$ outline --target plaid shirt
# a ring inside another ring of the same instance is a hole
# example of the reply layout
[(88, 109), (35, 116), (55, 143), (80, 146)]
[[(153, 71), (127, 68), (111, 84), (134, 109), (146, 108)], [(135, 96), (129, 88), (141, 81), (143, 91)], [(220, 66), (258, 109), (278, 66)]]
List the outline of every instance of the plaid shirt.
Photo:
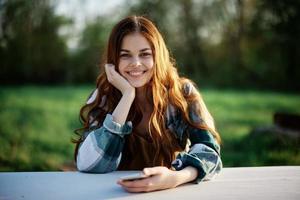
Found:
[[(130, 121), (122, 125), (114, 122), (111, 114), (108, 113), (101, 127), (96, 120), (89, 131), (85, 132), (84, 136), (84, 140), (80, 145), (77, 157), (77, 167), (79, 171), (95, 173), (105, 173), (117, 170), (118, 166), (120, 162), (125, 141), (124, 136), (132, 133), (132, 124)], [(180, 113), (171, 105), (169, 104), (166, 115), (166, 125), (175, 135), (179, 143), (184, 143), (186, 138), (190, 141), (190, 147), (188, 151), (181, 152), (172, 163), (172, 165), (176, 170), (180, 170), (188, 166), (194, 166), (198, 171), (198, 176), (195, 182), (199, 182), (203, 180), (208, 180), (221, 171), (222, 167), (222, 162), (220, 156), (220, 147), (217, 143), (212, 135), (209, 131), (195, 128), (184, 122)], [(189, 115), (194, 119), (199, 120), (200, 118), (194, 114), (192, 108)], [(91, 98), (95, 98), (97, 94), (97, 89), (88, 101), (88, 102), (92, 102)]]

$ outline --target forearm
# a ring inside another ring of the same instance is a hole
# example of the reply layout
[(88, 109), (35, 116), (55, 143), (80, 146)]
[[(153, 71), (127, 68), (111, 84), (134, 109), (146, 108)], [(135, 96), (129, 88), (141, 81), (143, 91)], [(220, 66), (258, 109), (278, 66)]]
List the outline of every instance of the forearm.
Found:
[[(104, 173), (108, 172), (113, 171), (117, 168), (120, 154), (121, 150), (122, 152), (124, 142), (122, 138), (115, 134), (111, 134), (108, 130), (103, 127), (91, 132), (84, 141), (79, 148), (77, 158), (77, 162), (76, 162), (78, 170), (84, 172), (89, 172)], [(103, 141), (100, 143), (96, 142), (98, 141)]]
[(221, 171), (222, 167), (222, 162), (220, 157), (218, 153), (213, 149), (203, 144), (196, 144), (191, 147), (191, 149), (188, 153), (184, 152), (181, 152), (172, 163), (172, 167), (174, 167), (177, 171), (181, 171), (183, 169), (187, 166), (191, 166), (195, 168), (198, 172), (197, 179), (195, 179), (195, 183), (197, 183), (203, 180), (209, 180), (212, 178)]
[(120, 101), (115, 109), (112, 114), (113, 118), (113, 120), (117, 123), (121, 124), (121, 125), (125, 124), (129, 111), (135, 97), (135, 91), (130, 91), (132, 92), (125, 92), (122, 97)]
[(176, 180), (176, 184), (177, 186), (185, 183), (193, 181), (197, 178), (198, 174), (198, 173), (197, 169), (191, 166), (189, 166), (179, 171), (176, 171), (175, 174)]
[(130, 134), (132, 130), (131, 123), (127, 123), (121, 126), (113, 121), (111, 114), (107, 114), (102, 126), (89, 132), (87, 136), (81, 144), (78, 151), (77, 158), (77, 167), (79, 171), (90, 172), (104, 173), (116, 170), (118, 166), (120, 159), (121, 153), (123, 149), (124, 141), (124, 135)]

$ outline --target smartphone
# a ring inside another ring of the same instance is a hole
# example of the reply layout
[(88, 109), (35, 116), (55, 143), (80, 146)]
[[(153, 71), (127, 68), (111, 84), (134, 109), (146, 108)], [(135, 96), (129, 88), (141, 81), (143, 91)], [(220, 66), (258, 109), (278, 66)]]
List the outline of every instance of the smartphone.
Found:
[(138, 180), (149, 177), (150, 176), (143, 174), (145, 173), (134, 173), (136, 174), (127, 175), (119, 178), (123, 181), (131, 181)]

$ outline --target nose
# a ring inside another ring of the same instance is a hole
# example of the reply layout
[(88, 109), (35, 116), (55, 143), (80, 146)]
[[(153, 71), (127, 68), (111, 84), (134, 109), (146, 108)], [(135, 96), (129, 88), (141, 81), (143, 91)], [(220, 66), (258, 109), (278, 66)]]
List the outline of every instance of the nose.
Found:
[(134, 58), (133, 56), (132, 65), (135, 66), (140, 66), (141, 65), (141, 61), (139, 57), (135, 56)]

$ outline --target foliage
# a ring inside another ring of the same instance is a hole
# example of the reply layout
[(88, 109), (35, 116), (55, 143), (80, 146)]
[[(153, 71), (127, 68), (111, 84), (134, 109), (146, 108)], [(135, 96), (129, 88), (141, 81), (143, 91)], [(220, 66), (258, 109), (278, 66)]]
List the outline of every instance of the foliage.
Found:
[(20, 0), (1, 1), (0, 12), (1, 23), (0, 42), (1, 78), (1, 83), (18, 84), (26, 82), (29, 83), (57, 83), (62, 82), (68, 69), (68, 65), (62, 69), (61, 65), (68, 63), (67, 48), (64, 38), (60, 37), (58, 33), (60, 26), (70, 22), (65, 18), (55, 15), (53, 6), (46, 0), (37, 1), (33, 0), (24, 1)]
[(101, 62), (102, 57), (101, 56), (104, 52), (107, 38), (110, 30), (112, 26), (105, 17), (98, 17), (94, 21), (87, 24), (84, 30), (81, 35), (79, 42), (78, 47), (75, 52), (71, 55), (73, 69), (69, 71), (69, 81), (72, 82), (80, 83), (90, 82), (90, 83), (95, 81), (97, 76), (99, 73), (99, 69)]
[(112, 14), (99, 16), (91, 20), (87, 20), (83, 31), (77, 36), (78, 44), (75, 49), (69, 49), (66, 44), (72, 36), (58, 34), (60, 30), (67, 27), (72, 30), (72, 20), (54, 14), (55, 1), (45, 0), (36, 1), (32, 0), (25, 1), (19, 0), (2, 0), (0, 4), (0, 42), (1, 78), (0, 83), (11, 84), (36, 83), (92, 83), (99, 72), (98, 68), (112, 24), (122, 17), (135, 14), (148, 16), (155, 22), (161, 31), (173, 56), (176, 60), (181, 73), (193, 79), (199, 84), (209, 86), (243, 88), (259, 88), (286, 91), (299, 91), (300, 87), (300, 65), (299, 61), (300, 49), (299, 35), (300, 7), (299, 1), (288, 0), (284, 1), (278, 0), (216, 0), (208, 1), (176, 0), (172, 1), (164, 0), (159, 1), (143, 0), (128, 0), (124, 2), (121, 14), (116, 13), (112, 10)]
[(300, 77), (300, 65), (299, 61), (300, 49), (299, 37), (300, 5), (299, 1), (263, 0), (258, 1), (248, 0), (234, 0), (224, 1), (220, 0), (208, 1), (177, 0), (173, 1), (158, 1), (143, 0), (139, 1), (133, 1), (128, 13), (136, 13), (141, 15), (145, 15), (153, 19), (162, 31), (170, 48), (174, 55), (182, 72), (195, 80), (200, 84), (211, 85), (222, 87), (227, 87), (244, 88), (242, 87), (287, 90), (292, 90), (296, 91), (300, 89), (299, 81)]

